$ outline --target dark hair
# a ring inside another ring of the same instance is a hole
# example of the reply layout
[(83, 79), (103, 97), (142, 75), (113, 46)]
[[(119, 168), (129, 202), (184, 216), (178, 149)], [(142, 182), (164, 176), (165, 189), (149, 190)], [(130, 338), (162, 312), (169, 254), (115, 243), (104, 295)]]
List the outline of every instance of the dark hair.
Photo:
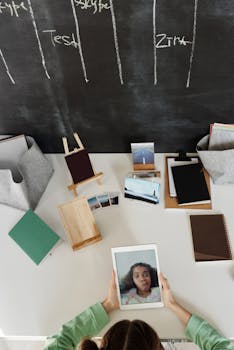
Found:
[(128, 291), (132, 288), (137, 288), (133, 280), (133, 271), (135, 267), (139, 266), (147, 268), (147, 269), (149, 272), (151, 280), (151, 284), (150, 288), (154, 287), (158, 287), (159, 285), (158, 279), (157, 270), (150, 265), (146, 263), (138, 262), (140, 263), (136, 263), (130, 267), (130, 269), (126, 276), (123, 277), (120, 283), (120, 292), (123, 293)]
[[(157, 334), (153, 329), (153, 328), (143, 321), (139, 320), (135, 320), (131, 321), (127, 320), (122, 320), (113, 325), (106, 333), (103, 337), (101, 344), (100, 350), (160, 350), (164, 349)], [(82, 350), (98, 350), (97, 346), (92, 340), (86, 339), (81, 342), (79, 349)]]
[(81, 342), (78, 347), (78, 350), (99, 350), (99, 349), (96, 343), (92, 340), (88, 338), (84, 338)]

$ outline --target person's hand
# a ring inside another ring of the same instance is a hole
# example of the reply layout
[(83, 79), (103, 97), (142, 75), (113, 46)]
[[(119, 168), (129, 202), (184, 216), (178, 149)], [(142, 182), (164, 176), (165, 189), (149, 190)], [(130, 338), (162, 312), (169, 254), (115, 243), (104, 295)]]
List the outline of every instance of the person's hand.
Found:
[(159, 276), (162, 287), (162, 295), (163, 301), (165, 306), (171, 309), (176, 303), (176, 301), (173, 295), (168, 282), (164, 275), (160, 272), (160, 274)]
[(177, 315), (177, 316), (185, 326), (186, 326), (191, 316), (191, 313), (177, 302), (174, 297), (171, 290), (168, 282), (164, 275), (161, 272), (159, 276), (162, 286), (162, 296), (164, 304), (167, 307)]
[(113, 270), (112, 273), (111, 279), (109, 283), (108, 291), (106, 299), (104, 300), (102, 304), (106, 312), (108, 313), (114, 310), (119, 308), (119, 304), (117, 292), (117, 288), (115, 280), (115, 273)]

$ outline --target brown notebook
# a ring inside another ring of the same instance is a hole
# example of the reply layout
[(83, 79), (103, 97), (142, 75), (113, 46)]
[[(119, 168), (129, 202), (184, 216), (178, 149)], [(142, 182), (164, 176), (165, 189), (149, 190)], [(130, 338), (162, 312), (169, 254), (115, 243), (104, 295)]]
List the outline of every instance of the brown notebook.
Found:
[(190, 219), (192, 234), (195, 259), (197, 261), (232, 260), (232, 255), (229, 242), (225, 224), (223, 214), (214, 214), (212, 215), (190, 215)]

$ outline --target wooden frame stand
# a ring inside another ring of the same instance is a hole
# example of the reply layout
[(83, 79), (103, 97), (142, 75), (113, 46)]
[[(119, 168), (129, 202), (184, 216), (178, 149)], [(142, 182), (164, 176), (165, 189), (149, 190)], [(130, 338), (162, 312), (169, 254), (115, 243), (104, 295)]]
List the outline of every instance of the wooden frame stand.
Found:
[[(88, 183), (92, 181), (97, 181), (100, 185), (103, 174), (102, 172), (94, 173), (92, 165), (89, 156), (82, 143), (77, 133), (72, 134), (77, 142), (78, 148), (74, 148), (73, 151), (69, 151), (67, 140), (66, 136), (62, 138), (65, 154), (65, 158), (73, 179), (73, 183), (67, 187), (69, 190), (73, 190), (75, 196), (78, 196), (77, 186)], [(78, 169), (81, 169), (80, 173), (77, 173)]]
[(60, 216), (62, 222), (71, 246), (74, 251), (88, 245), (102, 240), (101, 235), (96, 225), (94, 217), (86, 198), (77, 199), (77, 198), (71, 201), (70, 201), (58, 206), (58, 209)]

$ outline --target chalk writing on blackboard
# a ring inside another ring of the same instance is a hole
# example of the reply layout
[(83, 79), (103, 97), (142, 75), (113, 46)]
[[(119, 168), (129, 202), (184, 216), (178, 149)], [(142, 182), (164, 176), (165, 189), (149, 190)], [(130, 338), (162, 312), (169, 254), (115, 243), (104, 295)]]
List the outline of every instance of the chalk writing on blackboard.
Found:
[(74, 2), (75, 1), (71, 0), (71, 4), (74, 18), (75, 22), (76, 29), (76, 33), (78, 42), (78, 47), (81, 61), (84, 77), (84, 78), (87, 84), (89, 82), (87, 75), (85, 63), (83, 55), (82, 47), (81, 44), (80, 33), (78, 19), (76, 13)]
[(188, 88), (190, 86), (191, 72), (193, 59), (195, 46), (196, 36), (196, 28), (197, 16), (197, 12), (198, 0), (194, 0), (194, 13), (193, 30), (193, 34), (192, 45), (190, 57), (190, 62), (188, 74), (186, 86)]
[(31, 18), (37, 41), (41, 58), (42, 65), (44, 69), (46, 75), (49, 80), (50, 78), (50, 76), (47, 70), (47, 69), (46, 65), (43, 51), (40, 40), (38, 33), (37, 27), (34, 14), (32, 7), (31, 2), (30, 0), (27, 0), (30, 13)]
[(56, 30), (54, 29), (50, 30), (44, 30), (41, 32), (47, 33), (51, 34), (50, 35), (51, 42), (53, 46), (59, 45), (70, 46), (74, 47), (76, 49), (78, 48), (79, 44), (76, 39), (74, 33), (72, 33), (68, 35), (62, 34), (64, 35), (58, 35)]
[(104, 2), (101, 0), (74, 0), (76, 6), (80, 6), (81, 9), (84, 10), (92, 9), (94, 14), (98, 12), (100, 13), (104, 10), (108, 10), (110, 9), (110, 5), (106, 2)]
[(167, 36), (169, 35), (162, 33), (164, 34), (157, 34), (156, 37), (156, 48), (166, 48), (178, 46), (187, 46), (188, 44), (192, 44), (192, 42), (185, 39), (185, 36), (176, 36), (178, 35), (171, 36)]
[(11, 14), (9, 15), (19, 17), (19, 14), (21, 10), (26, 11), (28, 11), (24, 3), (24, 2), (19, 3), (21, 4), (17, 4), (13, 1), (9, 1), (11, 2), (0, 2), (0, 14)]
[(124, 83), (122, 75), (122, 66), (120, 57), (118, 41), (117, 32), (115, 16), (113, 2), (114, 1), (110, 0), (111, 15), (112, 17), (113, 32), (115, 45), (116, 55), (118, 68), (119, 72), (119, 76), (121, 84), (125, 84)]
[(185, 35), (175, 35), (169, 36), (165, 33), (163, 33), (157, 34), (156, 27), (156, 0), (154, 0), (153, 5), (153, 36), (154, 58), (154, 84), (155, 86), (158, 82), (157, 75), (157, 49), (170, 48), (170, 47), (191, 45), (191, 50), (189, 62), (189, 68), (187, 78), (186, 87), (188, 88), (190, 86), (191, 72), (195, 46), (196, 32), (197, 10), (198, 0), (194, 0), (194, 7), (193, 32), (193, 36), (192, 41), (186, 39)]
[(76, 30), (78, 46), (79, 52), (80, 54), (83, 71), (84, 73), (85, 81), (88, 82), (84, 58), (83, 55), (80, 36), (80, 32), (79, 27), (78, 18), (76, 14), (75, 6), (81, 5), (81, 10), (87, 9), (91, 7), (93, 8), (93, 14), (97, 13), (98, 12), (100, 13), (103, 9), (108, 10), (110, 9), (111, 13), (113, 30), (114, 40), (116, 55), (117, 63), (119, 74), (119, 76), (121, 84), (123, 84), (122, 71), (121, 59), (120, 58), (118, 40), (117, 33), (115, 16), (113, 4), (112, 0), (110, 0), (110, 4), (109, 6), (106, 2), (102, 2), (102, 0), (83, 0), (85, 1), (77, 0), (71, 0), (72, 8), (76, 26)]
[[(58, 45), (67, 47), (71, 47), (78, 50), (85, 82), (89, 82), (85, 59), (83, 53), (80, 31), (79, 18), (83, 11), (90, 11), (90, 15), (96, 15), (102, 12), (110, 12), (112, 22), (113, 38), (115, 50), (117, 71), (119, 76), (120, 83), (124, 85), (124, 83), (121, 59), (116, 22), (113, 0), (70, 0), (71, 7), (76, 29), (74, 33), (60, 33), (53, 29), (42, 30), (42, 33), (48, 33), (50, 37), (51, 42), (54, 47)], [(185, 35), (180, 33), (175, 35), (174, 33), (157, 33), (156, 26), (157, 4), (157, 0), (153, 0), (153, 40), (154, 62), (154, 85), (158, 84), (157, 71), (157, 50), (176, 47), (182, 47), (191, 46), (191, 50), (189, 60), (189, 67), (187, 76), (186, 87), (188, 88), (190, 84), (192, 67), (195, 48), (197, 15), (198, 0), (194, 0), (193, 25), (192, 40)], [(20, 1), (18, 4), (14, 1), (9, 0), (4, 2), (0, 2), (0, 16), (5, 15), (19, 17), (27, 11), (30, 15), (39, 51), (41, 57), (41, 61), (45, 74), (48, 79), (51, 79), (47, 67), (43, 50), (41, 43), (34, 12), (32, 7), (31, 0)], [(13, 84), (15, 83), (7, 64), (6, 60), (2, 51), (1, 50), (0, 56), (8, 76)], [(80, 12), (78, 13), (78, 8)]]
[[(47, 33), (50, 35), (50, 39), (53, 46), (59, 45), (69, 47), (69, 46), (79, 50), (82, 65), (85, 81), (87, 82), (89, 81), (87, 75), (85, 62), (81, 45), (81, 41), (80, 34), (78, 18), (75, 9), (73, 0), (71, 0), (73, 12), (74, 19), (76, 24), (76, 38), (74, 33), (64, 34), (66, 33), (59, 33), (54, 29), (47, 29), (42, 31), (43, 33)], [(113, 33), (117, 64), (120, 83), (124, 84), (122, 73), (122, 66), (121, 62), (119, 49), (117, 32), (115, 16), (112, 0), (110, 0), (110, 6), (104, 9), (110, 9), (111, 18), (112, 18)], [(77, 4), (82, 4), (82, 6), (92, 6), (92, 4), (96, 4), (95, 0), (91, 2), (87, 1), (87, 5), (83, 0), (76, 3)], [(104, 4), (100, 1), (97, 3), (101, 6)], [(102, 8), (103, 10), (103, 7), (99, 7)]]
[(15, 84), (15, 82), (9, 71), (8, 66), (6, 62), (3, 54), (1, 48), (0, 50), (0, 55), (2, 59), (4, 65), (6, 69), (6, 71), (12, 83)]
[(156, 7), (156, 0), (154, 0), (153, 3), (153, 43), (154, 61), (154, 85), (158, 84), (157, 83), (157, 56), (156, 39)]

